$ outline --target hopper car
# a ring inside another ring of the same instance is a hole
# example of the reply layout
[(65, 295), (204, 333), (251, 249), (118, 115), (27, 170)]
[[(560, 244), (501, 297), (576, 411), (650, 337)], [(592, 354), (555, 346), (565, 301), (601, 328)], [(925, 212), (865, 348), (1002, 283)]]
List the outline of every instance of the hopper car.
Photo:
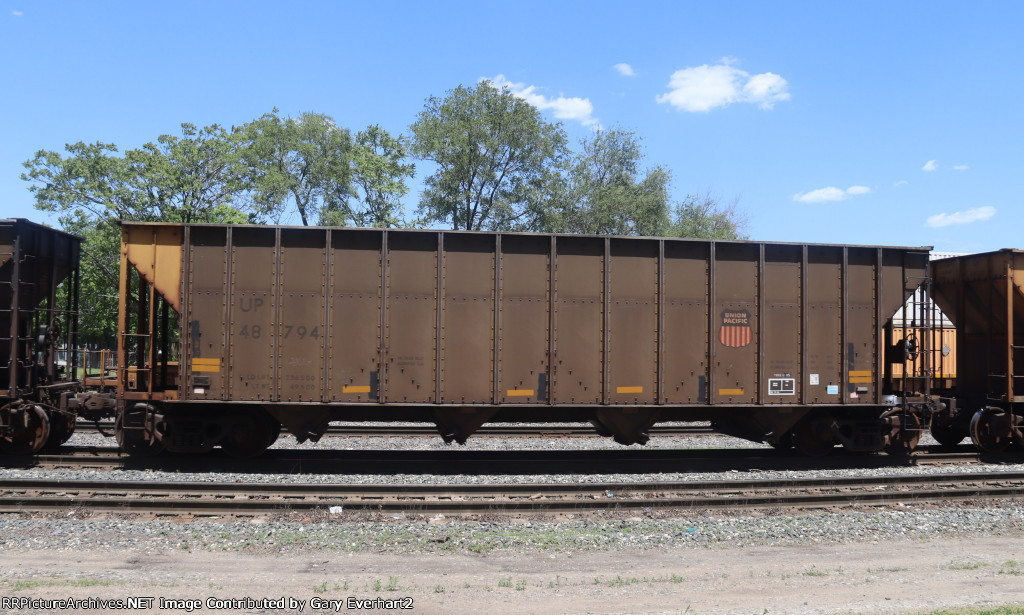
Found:
[(1024, 441), (1024, 300), (1024, 252), (1011, 248), (997, 251), (938, 260), (932, 263), (931, 294), (935, 302), (955, 325), (957, 356), (956, 378), (945, 388), (931, 393), (950, 399), (947, 409), (935, 417), (931, 431), (941, 443), (954, 444), (969, 436), (982, 451), (997, 453)]
[(463, 442), (486, 421), (591, 422), (597, 431), (623, 444), (643, 443), (658, 421), (709, 421), (720, 432), (817, 456), (839, 445), (855, 451), (908, 451), (936, 416), (953, 417), (949, 403), (932, 394), (921, 351), (905, 328), (894, 333), (893, 314), (927, 280), (929, 247), (890, 247), (481, 232), (124, 223), (121, 262), (116, 433), (120, 444), (129, 452), (204, 452), (218, 446), (237, 457), (260, 454), (284, 429), (301, 441), (319, 439), (331, 421), (415, 421), (435, 424), (445, 442)]
[(72, 435), (77, 417), (72, 400), (79, 394), (79, 386), (74, 376), (76, 354), (70, 351), (63, 366), (57, 361), (57, 350), (75, 348), (77, 344), (77, 325), (80, 243), (78, 237), (21, 219), (0, 219), (0, 451), (15, 454), (31, 454), (47, 447), (57, 447)]

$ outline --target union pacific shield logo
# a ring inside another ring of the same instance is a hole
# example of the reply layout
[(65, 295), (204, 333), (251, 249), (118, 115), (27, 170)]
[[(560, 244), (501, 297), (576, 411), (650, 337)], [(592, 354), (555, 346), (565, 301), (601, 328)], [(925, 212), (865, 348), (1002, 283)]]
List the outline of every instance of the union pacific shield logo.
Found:
[(750, 324), (750, 315), (748, 311), (744, 310), (726, 310), (722, 312), (722, 324), (719, 333), (719, 340), (724, 346), (737, 348), (746, 346), (750, 344), (753, 336)]

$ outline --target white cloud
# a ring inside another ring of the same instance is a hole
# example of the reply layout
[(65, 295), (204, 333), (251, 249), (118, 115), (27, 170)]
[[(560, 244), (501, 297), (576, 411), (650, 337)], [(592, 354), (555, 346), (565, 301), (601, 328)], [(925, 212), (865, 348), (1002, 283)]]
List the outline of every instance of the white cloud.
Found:
[(851, 196), (861, 195), (871, 193), (871, 188), (864, 186), (852, 186), (845, 190), (830, 186), (805, 193), (799, 193), (793, 196), (793, 200), (800, 202), (808, 203), (832, 202), (845, 200)]
[(22, 17), (23, 15), (22, 11), (14, 10), (10, 13), (14, 16), (17, 17)]
[(934, 171), (938, 169), (938, 165), (936, 160), (929, 160), (922, 168), (923, 171), (930, 172)]
[(758, 104), (762, 109), (772, 109), (775, 103), (789, 99), (788, 85), (785, 79), (771, 72), (751, 76), (746, 72), (731, 66), (733, 59), (725, 58), (718, 64), (686, 68), (673, 73), (668, 84), (669, 92), (656, 97), (657, 103), (667, 103), (678, 109), (691, 112), (707, 112), (714, 108), (736, 103)]
[(953, 170), (960, 171), (968, 170), (969, 166), (965, 164), (959, 164), (952, 166)]
[(951, 214), (943, 213), (931, 216), (926, 221), (926, 226), (937, 228), (957, 224), (966, 224), (990, 219), (995, 215), (997, 211), (994, 207), (988, 206), (983, 206), (962, 212), (955, 212)]
[(894, 183), (894, 186), (899, 187), (909, 185), (909, 182), (906, 180), (899, 180)]
[(635, 76), (635, 72), (629, 63), (616, 63), (613, 67), (620, 75), (630, 77)]
[(481, 81), (488, 80), (494, 87), (508, 89), (512, 94), (524, 100), (540, 110), (551, 110), (556, 119), (578, 121), (582, 124), (598, 131), (601, 127), (598, 119), (593, 116), (593, 106), (589, 99), (575, 97), (569, 98), (562, 96), (555, 98), (550, 98), (536, 92), (536, 86), (527, 86), (526, 84), (509, 82), (504, 75), (500, 74), (492, 78), (481, 78)]

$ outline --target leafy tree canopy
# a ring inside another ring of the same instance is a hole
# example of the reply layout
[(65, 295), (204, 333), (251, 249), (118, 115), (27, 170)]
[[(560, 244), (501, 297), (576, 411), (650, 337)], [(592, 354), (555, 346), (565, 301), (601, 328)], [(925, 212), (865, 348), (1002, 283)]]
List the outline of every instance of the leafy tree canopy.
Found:
[(361, 202), (361, 207), (351, 209), (350, 218), (355, 226), (385, 228), (403, 226), (401, 199), (409, 192), (404, 179), (414, 177), (415, 165), (406, 161), (409, 155), (408, 141), (404, 136), (394, 137), (378, 125), (372, 125), (356, 134), (353, 152), (352, 172), (355, 191)]
[(20, 176), (33, 184), (28, 188), (34, 195), (38, 209), (57, 213), (61, 220), (70, 215), (80, 215), (95, 219), (126, 219), (146, 221), (209, 222), (226, 218), (261, 220), (266, 212), (243, 198), (248, 185), (248, 176), (238, 157), (243, 138), (237, 129), (229, 131), (217, 125), (199, 128), (191, 124), (181, 124), (182, 136), (161, 135), (157, 140), (119, 155), (116, 145), (98, 142), (91, 144), (80, 142), (66, 146), (66, 157), (57, 152), (42, 150), (23, 164), (28, 171)]
[(560, 125), (545, 122), (536, 108), (505, 89), (484, 81), (473, 87), (460, 86), (448, 92), (444, 98), (429, 97), (411, 130), (413, 135), (412, 150), (415, 155), (436, 165), (436, 170), (427, 180), (418, 211), (426, 223), (435, 222), (450, 224), (452, 228), (470, 230), (488, 229), (505, 230), (513, 227), (527, 211), (531, 192), (540, 189), (548, 167), (558, 165), (565, 154), (566, 136)]
[(305, 112), (298, 118), (280, 118), (275, 110), (241, 127), (247, 141), (241, 151), (241, 157), (247, 167), (254, 200), (279, 217), (285, 213), (286, 206), (293, 205), (301, 220), (302, 225), (323, 224), (329, 221), (348, 218), (348, 201), (352, 193), (350, 165), (353, 153), (352, 137), (348, 130), (337, 126), (329, 116)]
[(32, 184), (29, 189), (35, 197), (37, 209), (56, 213), (64, 229), (83, 237), (82, 286), (83, 316), (80, 328), (83, 342), (111, 347), (116, 339), (117, 289), (120, 236), (117, 220), (184, 222), (260, 222), (267, 212), (246, 197), (247, 176), (237, 157), (243, 140), (238, 130), (228, 131), (216, 125), (200, 128), (183, 123), (181, 136), (161, 135), (156, 141), (120, 155), (114, 144), (81, 142), (65, 146), (66, 155), (51, 151), (40, 151), (24, 164), (26, 171), (21, 177)]

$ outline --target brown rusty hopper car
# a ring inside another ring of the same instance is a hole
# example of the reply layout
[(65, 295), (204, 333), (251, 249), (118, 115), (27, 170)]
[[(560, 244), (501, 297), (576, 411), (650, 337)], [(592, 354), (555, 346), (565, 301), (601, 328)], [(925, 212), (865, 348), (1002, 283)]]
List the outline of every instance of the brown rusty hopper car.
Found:
[[(77, 345), (77, 314), (78, 272), (80, 241), (78, 237), (22, 219), (0, 219), (0, 451), (18, 454), (34, 453), (46, 446), (59, 446), (73, 434), (76, 414), (68, 409), (68, 400), (79, 388), (73, 377), (75, 352), (68, 352), (64, 366), (58, 364), (57, 350), (73, 348)], [(62, 283), (68, 286), (63, 294), (58, 291)]]
[(445, 440), (462, 442), (485, 421), (589, 422), (624, 445), (644, 441), (652, 423), (671, 420), (710, 420), (721, 432), (819, 454), (839, 443), (856, 450), (878, 450), (907, 442), (905, 414), (881, 415), (892, 407), (890, 395), (902, 392), (891, 365), (904, 359), (885, 345), (892, 315), (925, 278), (929, 249), (503, 233), (124, 223), (123, 232), (119, 438), (128, 450), (207, 451), (218, 444), (234, 455), (257, 454), (275, 438), (281, 425), (300, 440), (320, 438), (331, 420), (435, 422)]
[(931, 430), (940, 441), (949, 444), (958, 442), (969, 434), (976, 445), (986, 452), (1000, 452), (1012, 444), (1024, 441), (1024, 333), (1024, 251), (1005, 249), (999, 251), (939, 260), (932, 262), (932, 292), (935, 301), (956, 325), (958, 354), (956, 386), (940, 393), (955, 399), (955, 404), (946, 412), (937, 416)]

